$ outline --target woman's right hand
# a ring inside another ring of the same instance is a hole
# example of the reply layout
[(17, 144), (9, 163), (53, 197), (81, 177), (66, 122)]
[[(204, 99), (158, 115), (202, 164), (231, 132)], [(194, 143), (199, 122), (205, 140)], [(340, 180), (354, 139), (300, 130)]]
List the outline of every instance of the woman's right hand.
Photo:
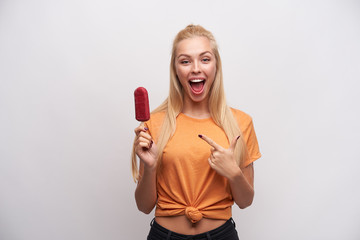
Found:
[(134, 130), (136, 135), (135, 144), (135, 152), (140, 159), (143, 163), (146, 168), (150, 168), (153, 169), (156, 167), (157, 157), (158, 153), (156, 144), (154, 143), (152, 138), (150, 134), (146, 131), (149, 130), (142, 124)]

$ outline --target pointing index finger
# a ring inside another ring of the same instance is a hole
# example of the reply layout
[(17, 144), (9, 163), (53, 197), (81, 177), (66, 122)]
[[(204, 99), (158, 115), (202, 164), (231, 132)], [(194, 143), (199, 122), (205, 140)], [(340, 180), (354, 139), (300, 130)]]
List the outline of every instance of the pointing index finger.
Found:
[(205, 135), (203, 135), (199, 134), (198, 136), (205, 141), (211, 146), (217, 150), (219, 150), (223, 148), (215, 142), (210, 138)]

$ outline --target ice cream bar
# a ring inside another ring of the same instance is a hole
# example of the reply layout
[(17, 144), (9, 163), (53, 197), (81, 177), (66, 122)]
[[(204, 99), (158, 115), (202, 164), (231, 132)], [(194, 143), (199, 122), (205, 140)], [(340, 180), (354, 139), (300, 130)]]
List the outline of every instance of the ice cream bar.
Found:
[(143, 87), (139, 87), (134, 91), (135, 107), (135, 115), (136, 120), (143, 122), (149, 120), (150, 118), (150, 116), (149, 103), (147, 90)]

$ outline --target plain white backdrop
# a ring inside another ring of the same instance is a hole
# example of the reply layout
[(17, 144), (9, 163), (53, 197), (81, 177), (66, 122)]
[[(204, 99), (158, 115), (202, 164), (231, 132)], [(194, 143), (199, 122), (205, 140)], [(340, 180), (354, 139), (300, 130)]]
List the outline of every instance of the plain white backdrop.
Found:
[(209, 1), (199, 0), (169, 1), (69, 0), (65, 1), (43, 0), (0, 0), (0, 240), (138, 240), (146, 238), (153, 213), (146, 216), (137, 210), (134, 199), (135, 186), (130, 171), (130, 155), (135, 126), (133, 92), (136, 87), (143, 86), (148, 89), (152, 110), (168, 95), (170, 49), (176, 33), (190, 23), (200, 24), (212, 31), (217, 38), (223, 63), (225, 87), (229, 105), (247, 112), (253, 119), (263, 157), (255, 162), (255, 198), (252, 206), (244, 210), (232, 208), (240, 238), (244, 240), (305, 240), (360, 239), (360, 158), (359, 153), (360, 123), (360, 2), (355, 0), (309, 0)]

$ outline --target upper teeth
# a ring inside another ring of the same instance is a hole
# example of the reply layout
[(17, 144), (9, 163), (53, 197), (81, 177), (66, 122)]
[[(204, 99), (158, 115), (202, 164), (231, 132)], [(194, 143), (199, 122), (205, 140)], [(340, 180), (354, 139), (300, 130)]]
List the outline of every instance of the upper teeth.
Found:
[(193, 82), (201, 82), (205, 80), (202, 79), (194, 79), (189, 81)]

